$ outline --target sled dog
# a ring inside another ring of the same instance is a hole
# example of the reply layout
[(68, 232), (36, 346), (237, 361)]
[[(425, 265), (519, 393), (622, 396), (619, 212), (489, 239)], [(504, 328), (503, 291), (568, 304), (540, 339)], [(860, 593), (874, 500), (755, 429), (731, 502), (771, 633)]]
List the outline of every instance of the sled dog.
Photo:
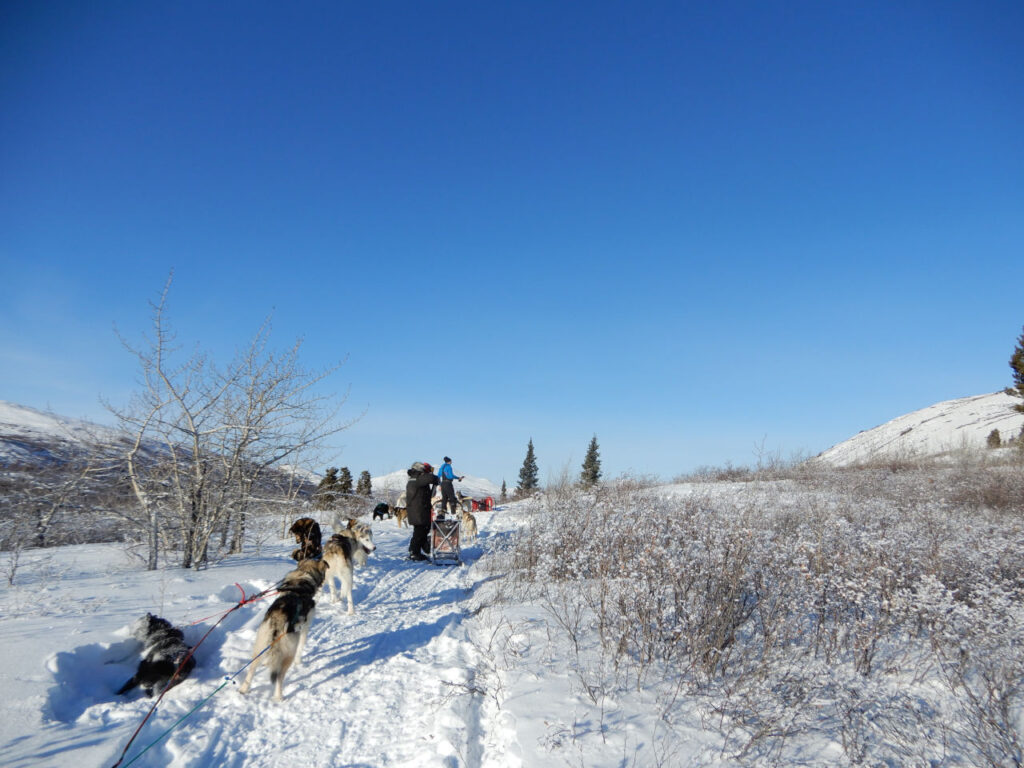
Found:
[(394, 515), (398, 526), (401, 527), (404, 525), (408, 526), (407, 518), (406, 497), (406, 493), (403, 491), (399, 496), (393, 508), (394, 510)]
[(476, 518), (472, 513), (464, 509), (462, 512), (461, 522), (462, 534), (466, 543), (474, 543), (477, 538), (478, 530)]
[(327, 580), (328, 590), (332, 592), (333, 602), (339, 602), (344, 591), (348, 602), (348, 614), (354, 614), (353, 589), (353, 567), (365, 565), (368, 554), (376, 549), (370, 525), (350, 519), (347, 527), (339, 533), (332, 535), (324, 548), (323, 559), (329, 566), (329, 574)]
[(187, 677), (195, 666), (195, 659), (191, 655), (193, 649), (185, 643), (183, 632), (161, 617), (149, 613), (138, 620), (133, 624), (132, 636), (143, 644), (142, 659), (135, 674), (117, 691), (117, 695), (123, 695), (140, 685), (148, 698), (154, 691), (158, 693), (179, 683)]
[(301, 562), (305, 559), (315, 559), (321, 557), (322, 551), (321, 546), (322, 536), (321, 529), (317, 521), (311, 518), (305, 517), (296, 520), (288, 531), (294, 535), (299, 547), (291, 553), (291, 558)]
[(323, 584), (328, 566), (323, 560), (306, 559), (299, 562), (298, 567), (286, 575), (278, 589), (279, 595), (264, 616), (257, 632), (252, 661), (245, 679), (238, 691), (243, 694), (249, 691), (253, 678), (260, 664), (266, 664), (269, 669), (271, 682), (274, 687), (274, 700), (281, 701), (284, 677), (294, 661), (300, 664), (315, 606), (314, 597)]
[(380, 519), (389, 518), (393, 515), (392, 508), (387, 502), (379, 502), (374, 508), (372, 515), (374, 520)]

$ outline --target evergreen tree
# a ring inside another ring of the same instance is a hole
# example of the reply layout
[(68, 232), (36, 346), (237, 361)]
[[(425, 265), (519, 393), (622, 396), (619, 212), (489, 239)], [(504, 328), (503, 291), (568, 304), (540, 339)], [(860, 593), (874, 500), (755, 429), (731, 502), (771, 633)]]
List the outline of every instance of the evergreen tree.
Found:
[(314, 508), (321, 510), (325, 510), (331, 508), (335, 500), (336, 496), (338, 481), (338, 468), (334, 467), (330, 467), (326, 471), (324, 478), (319, 482), (317, 490), (314, 495)]
[(987, 446), (990, 448), (999, 448), (1002, 443), (1000, 433), (998, 429), (993, 429), (987, 437)]
[(338, 473), (338, 479), (336, 492), (340, 495), (350, 496), (353, 492), (353, 479), (350, 470), (346, 467), (342, 467)]
[(503, 479), (501, 487), (500, 496), (500, 501), (503, 503), (507, 501), (507, 488), (505, 480)]
[(519, 473), (519, 479), (516, 491), (517, 495), (521, 495), (535, 490), (539, 488), (538, 470), (532, 438), (529, 441), (526, 456)]
[(598, 484), (601, 474), (601, 466), (600, 462), (598, 441), (595, 434), (590, 443), (583, 462), (580, 478), (581, 485), (585, 487), (592, 487)]
[(370, 472), (366, 470), (361, 472), (356, 488), (356, 495), (371, 496), (372, 494), (372, 482)]
[[(1017, 345), (1010, 359), (1009, 364), (1012, 370), (1012, 375), (1014, 386), (1006, 389), (1005, 392), (1016, 397), (1024, 399), (1024, 329), (1020, 335)], [(1024, 412), (1024, 402), (1014, 405), (1014, 409), (1020, 412)]]

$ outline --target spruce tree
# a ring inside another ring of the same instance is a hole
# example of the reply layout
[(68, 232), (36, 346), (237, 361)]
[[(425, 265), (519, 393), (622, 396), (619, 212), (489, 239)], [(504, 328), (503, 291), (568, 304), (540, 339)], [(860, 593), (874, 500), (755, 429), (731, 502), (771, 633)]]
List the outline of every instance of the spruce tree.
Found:
[(336, 492), (340, 495), (349, 496), (353, 494), (353, 479), (350, 470), (346, 467), (342, 467), (338, 473), (338, 479)]
[(361, 472), (356, 488), (356, 495), (371, 496), (372, 494), (372, 482), (370, 472), (366, 470)]
[(987, 437), (987, 445), (989, 449), (999, 448), (1002, 443), (1000, 433), (998, 429), (993, 429)]
[(330, 509), (333, 504), (337, 490), (338, 480), (338, 468), (331, 467), (326, 470), (324, 478), (319, 482), (317, 490), (314, 495), (314, 508), (322, 510)]
[(595, 433), (590, 443), (583, 462), (580, 478), (581, 485), (585, 487), (592, 487), (597, 485), (601, 475), (601, 470), (598, 441)]
[(522, 495), (535, 490), (539, 487), (538, 470), (532, 438), (529, 441), (526, 456), (519, 473), (518, 485), (516, 491), (517, 495)]
[(503, 479), (501, 487), (500, 496), (500, 501), (503, 503), (507, 501), (507, 488), (505, 480)]
[[(1024, 329), (1020, 335), (1017, 345), (1010, 359), (1009, 364), (1011, 368), (1014, 386), (1006, 389), (1005, 392), (1010, 395), (1024, 399)], [(1024, 412), (1024, 402), (1013, 405), (1014, 409), (1020, 412)]]

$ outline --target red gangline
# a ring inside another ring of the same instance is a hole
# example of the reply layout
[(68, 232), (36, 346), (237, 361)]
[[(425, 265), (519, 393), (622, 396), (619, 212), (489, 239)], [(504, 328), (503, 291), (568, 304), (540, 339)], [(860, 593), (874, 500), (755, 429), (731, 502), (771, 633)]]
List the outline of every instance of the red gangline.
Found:
[(214, 623), (202, 638), (192, 647), (187, 655), (182, 659), (174, 673), (149, 710), (129, 740), (117, 761), (111, 768), (118, 768), (123, 761), (128, 750), (166, 693), (173, 685), (186, 662), (190, 659), (197, 649), (220, 623), (232, 612), (245, 605), (261, 599), (276, 590), (277, 585), (254, 595), (251, 599), (246, 597), (244, 590), (236, 581), (235, 585), (242, 594), (242, 599), (234, 606), (222, 614), (218, 621)]

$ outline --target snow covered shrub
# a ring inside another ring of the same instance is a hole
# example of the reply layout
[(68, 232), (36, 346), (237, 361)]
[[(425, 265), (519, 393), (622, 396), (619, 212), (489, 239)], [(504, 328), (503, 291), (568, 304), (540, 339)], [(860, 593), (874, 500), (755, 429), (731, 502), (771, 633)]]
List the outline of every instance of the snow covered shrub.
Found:
[(564, 638), (572, 656), (571, 667), (596, 705), (621, 687), (658, 691), (667, 723), (684, 700), (702, 706), (704, 727), (718, 730), (726, 753), (740, 762), (787, 762), (795, 745), (812, 733), (828, 734), (849, 764), (928, 762), (945, 765), (1020, 764), (1021, 682), (1024, 678), (1024, 520), (1017, 490), (1020, 478), (1003, 467), (963, 464), (953, 467), (793, 471), (785, 480), (694, 484), (671, 489), (612, 484), (586, 493), (566, 488), (539, 501), (506, 560), (521, 599), (540, 605), (549, 619), (549, 631)]
[(976, 763), (994, 766), (1024, 765), (1024, 734), (1021, 727), (1022, 705), (1022, 685), (1024, 681), (1024, 598), (1021, 589), (1002, 582), (977, 583), (969, 600), (960, 600), (950, 593), (945, 596), (945, 610), (934, 618), (933, 648), (942, 677), (953, 695), (951, 716), (952, 728), (968, 757)]

